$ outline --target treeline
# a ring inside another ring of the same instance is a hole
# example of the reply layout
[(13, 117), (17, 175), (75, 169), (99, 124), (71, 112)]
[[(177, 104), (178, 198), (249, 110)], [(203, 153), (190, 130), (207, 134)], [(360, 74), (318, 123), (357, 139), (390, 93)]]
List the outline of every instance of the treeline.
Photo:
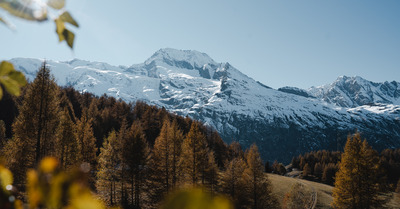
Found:
[(22, 96), (17, 98), (6, 95), (0, 102), (0, 141), (1, 155), (6, 165), (14, 173), (14, 184), (20, 191), (22, 198), (25, 190), (27, 170), (38, 166), (40, 160), (47, 156), (56, 157), (65, 171), (77, 167), (88, 173), (90, 185), (96, 193), (110, 205), (117, 205), (127, 208), (156, 208), (166, 195), (177, 188), (199, 186), (213, 194), (224, 194), (231, 198), (237, 208), (277, 208), (279, 204), (271, 192), (271, 187), (264, 170), (264, 166), (259, 154), (257, 146), (253, 146), (244, 152), (237, 142), (226, 145), (215, 130), (189, 118), (169, 113), (163, 108), (148, 105), (143, 102), (129, 104), (111, 97), (104, 96), (98, 97), (88, 93), (80, 93), (69, 87), (62, 88), (58, 87), (45, 62), (38, 72), (34, 81), (24, 88)]
[[(339, 164), (341, 160), (342, 152), (322, 150), (323, 151), (315, 151), (303, 154), (293, 158), (291, 162), (292, 167), (303, 171), (302, 177), (308, 179), (331, 185), (334, 185), (335, 181), (334, 179), (335, 175), (339, 168)], [(393, 189), (394, 189), (396, 185), (400, 178), (400, 149), (384, 149), (379, 155), (379, 162), (382, 173), (382, 178), (385, 178), (387, 184)]]

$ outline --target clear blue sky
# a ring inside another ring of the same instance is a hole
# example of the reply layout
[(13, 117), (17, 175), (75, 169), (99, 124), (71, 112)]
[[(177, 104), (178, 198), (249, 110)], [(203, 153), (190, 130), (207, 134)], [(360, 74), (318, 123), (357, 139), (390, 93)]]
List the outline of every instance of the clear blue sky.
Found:
[(67, 0), (67, 9), (79, 23), (81, 27), (73, 32), (77, 33), (73, 52), (63, 43), (58, 43), (54, 22), (38, 23), (30, 23), (13, 18), (1, 11), (1, 15), (8, 17), (17, 27), (16, 33), (0, 24), (0, 60), (21, 57), (43, 58), (55, 60), (69, 60), (75, 58), (93, 61), (101, 61), (116, 65), (130, 65), (143, 62), (160, 48), (192, 49), (206, 53), (218, 62), (228, 62), (250, 77), (274, 88), (278, 88), (286, 85), (307, 88), (332, 82), (340, 75), (352, 76), (357, 75), (373, 81), (400, 80), (400, 1), (396, 0), (373, 1), (367, 0), (308, 0), (302, 1), (254, 0), (250, 1), (238, 0), (204, 0), (200, 1), (182, 0), (147, 0), (143, 1), (121, 0), (116, 1), (94, 0)]

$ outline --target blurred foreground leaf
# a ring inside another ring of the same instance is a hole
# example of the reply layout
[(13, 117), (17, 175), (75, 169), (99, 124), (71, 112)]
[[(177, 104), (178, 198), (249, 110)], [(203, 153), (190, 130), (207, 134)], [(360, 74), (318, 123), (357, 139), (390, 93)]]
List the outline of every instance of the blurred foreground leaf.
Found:
[[(12, 95), (17, 96), (19, 96), (21, 92), (21, 87), (26, 86), (27, 82), (24, 75), (20, 72), (15, 70), (13, 65), (11, 63), (4, 61), (3, 60), (0, 64), (0, 83), (6, 91)], [(0, 87), (0, 99), (1, 99), (3, 95), (3, 91)]]
[(81, 209), (105, 209), (105, 205), (99, 200), (92, 195), (92, 193), (85, 183), (85, 173), (77, 169), (73, 170), (68, 173), (61, 171), (57, 159), (48, 157), (43, 159), (40, 164), (38, 170), (32, 170), (28, 172), (27, 182), (27, 192), (30, 208), (37, 208), (41, 207), (48, 208)]
[(1, 165), (0, 166), (0, 184), (1, 188), (3, 191), (10, 190), (9, 186), (11, 186), (13, 181), (13, 177), (11, 172), (7, 169)]
[[(31, 0), (0, 0), (0, 9), (3, 9), (13, 16), (32, 21), (40, 22), (48, 20), (47, 15), (48, 8), (52, 8), (58, 10), (62, 10), (65, 6), (65, 0), (49, 0), (45, 3), (41, 1)], [(74, 41), (75, 34), (65, 27), (64, 23), (68, 23), (75, 26), (75, 27), (79, 27), (79, 24), (76, 22), (68, 11), (64, 11), (61, 15), (54, 15), (55, 16), (59, 16), (54, 20), (56, 24), (56, 32), (59, 38), (59, 42), (66, 41), (69, 46), (72, 50)], [(14, 29), (14, 27), (11, 23), (7, 22), (4, 18), (0, 17), (0, 21), (10, 28), (10, 29)], [(53, 15), (48, 15), (52, 17)]]
[(55, 9), (59, 10), (63, 8), (64, 8), (65, 4), (65, 0), (48, 0), (47, 3), (47, 5)]
[(231, 202), (227, 199), (221, 196), (213, 196), (206, 192), (201, 189), (192, 189), (188, 190), (184, 190), (174, 193), (168, 198), (166, 202), (160, 209), (233, 209)]
[(12, 15), (26, 20), (37, 21), (43, 21), (47, 20), (47, 11), (46, 7), (42, 5), (39, 1), (33, 1), (13, 0), (4, 0), (0, 1), (0, 7), (7, 11), (8, 12)]
[(78, 23), (73, 19), (69, 12), (65, 11), (67, 12), (62, 13), (59, 17), (63, 22), (67, 22), (77, 27), (79, 27)]
[(72, 50), (74, 41), (75, 36), (74, 33), (69, 30), (65, 27), (65, 22), (69, 23), (77, 27), (79, 27), (78, 23), (74, 20), (68, 12), (64, 12), (64, 13), (59, 16), (59, 17), (55, 19), (56, 28), (56, 32), (59, 38), (59, 42), (62, 42), (64, 39), (67, 43), (68, 45)]

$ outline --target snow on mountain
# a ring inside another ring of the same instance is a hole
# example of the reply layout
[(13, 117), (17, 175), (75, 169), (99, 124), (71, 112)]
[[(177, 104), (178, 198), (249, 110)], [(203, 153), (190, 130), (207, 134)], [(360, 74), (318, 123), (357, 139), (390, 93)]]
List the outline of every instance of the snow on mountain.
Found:
[(372, 82), (364, 79), (358, 76), (353, 77), (341, 76), (333, 83), (318, 87), (313, 87), (308, 90), (309, 94), (321, 99), (324, 101), (344, 107), (357, 107), (362, 105), (378, 103), (389, 104), (393, 104), (400, 105), (400, 83), (395, 81), (390, 82), (378, 83)]
[[(306, 151), (321, 149), (333, 149), (337, 147), (337, 138), (341, 137), (344, 141), (347, 134), (357, 129), (364, 133), (375, 147), (382, 148), (400, 146), (400, 120), (399, 91), (392, 90), (397, 83), (391, 83), (377, 84), (357, 78), (358, 98), (371, 92), (376, 93), (371, 97), (377, 101), (392, 101), (387, 104), (372, 105), (368, 102), (364, 102), (362, 106), (355, 106), (351, 96), (343, 97), (343, 104), (350, 104), (338, 106), (334, 101), (341, 99), (327, 99), (322, 103), (320, 98), (331, 88), (341, 89), (341, 93), (346, 91), (338, 87), (327, 87), (314, 88), (308, 93), (318, 98), (309, 97), (272, 89), (245, 75), (228, 63), (217, 63), (206, 54), (189, 50), (161, 49), (143, 63), (130, 66), (112, 66), (105, 63), (74, 60), (65, 62), (51, 61), (46, 61), (60, 86), (70, 85), (78, 90), (91, 92), (97, 95), (106, 94), (129, 102), (139, 100), (164, 107), (168, 110), (184, 116), (188, 115), (216, 128), (227, 143), (237, 139), (245, 148), (256, 142), (264, 159), (272, 160), (276, 159), (288, 161), (290, 157)], [(16, 68), (24, 72), (29, 79), (33, 80), (43, 60), (36, 59), (16, 58), (11, 60)], [(377, 94), (377, 89), (389, 89), (384, 93)], [(390, 99), (390, 93), (398, 100)], [(360, 91), (365, 88), (371, 91)], [(305, 92), (294, 89), (299, 92)]]

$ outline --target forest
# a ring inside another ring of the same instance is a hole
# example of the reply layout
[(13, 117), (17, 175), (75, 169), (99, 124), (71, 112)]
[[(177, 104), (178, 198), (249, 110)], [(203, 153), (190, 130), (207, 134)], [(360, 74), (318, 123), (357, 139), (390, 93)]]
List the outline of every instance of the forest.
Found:
[(86, 92), (82, 93), (70, 87), (58, 87), (49, 69), (44, 62), (35, 79), (22, 90), (22, 97), (13, 97), (6, 94), (0, 102), (1, 112), (0, 132), (1, 156), (5, 165), (14, 175), (14, 186), (19, 189), (16, 195), (19, 199), (26, 200), (25, 194), (27, 181), (26, 173), (37, 166), (44, 157), (51, 156), (58, 159), (61, 169), (67, 171), (79, 167), (89, 169), (87, 178), (89, 187), (109, 206), (119, 206), (125, 208), (157, 208), (167, 194), (179, 188), (200, 187), (211, 194), (224, 194), (229, 197), (237, 208), (273, 208), (278, 206), (277, 201), (271, 194), (271, 189), (256, 144), (243, 151), (239, 143), (225, 144), (215, 130), (187, 117), (183, 117), (168, 112), (163, 108), (148, 105), (143, 102), (128, 104), (105, 95), (98, 97)]
[[(62, 203), (69, 204), (67, 198), (74, 195), (58, 195), (58, 201), (45, 201), (46, 194), (50, 196), (54, 183), (48, 180), (50, 173), (55, 178), (65, 172), (70, 172), (71, 178), (61, 177), (58, 184), (65, 189), (76, 181), (81, 182), (99, 199), (108, 207), (135, 208), (161, 208), (170, 194), (183, 189), (198, 188), (212, 197), (224, 196), (237, 208), (293, 208), (297, 200), (296, 196), (304, 186), (299, 185), (286, 195), (283, 203), (275, 196), (267, 172), (284, 175), (295, 169), (302, 171), (302, 178), (335, 186), (333, 193), (334, 198), (333, 206), (339, 208), (347, 204), (345, 194), (351, 194), (356, 208), (372, 208), (382, 206), (387, 200), (381, 198), (383, 193), (399, 189), (400, 159), (400, 150), (386, 149), (380, 155), (369, 146), (366, 141), (362, 141), (359, 133), (349, 136), (344, 152), (317, 151), (294, 157), (289, 167), (275, 161), (271, 167), (269, 162), (263, 162), (255, 144), (244, 151), (238, 141), (227, 145), (214, 129), (190, 118), (179, 116), (164, 109), (141, 102), (129, 103), (104, 95), (100, 97), (86, 92), (79, 92), (70, 87), (58, 87), (49, 69), (44, 62), (35, 79), (22, 89), (22, 96), (16, 97), (5, 93), (0, 103), (0, 151), (1, 162), (13, 175), (13, 195), (22, 202), (30, 202), (32, 208), (52, 208)], [(368, 174), (355, 188), (365, 187), (368, 192), (354, 196), (359, 191), (348, 187), (358, 176)], [(354, 174), (348, 169), (360, 165), (360, 170)], [(10, 200), (0, 198), (1, 205)], [(0, 165), (0, 174), (6, 172)], [(36, 173), (31, 169), (39, 169)], [(4, 181), (0, 175), (0, 183)], [(77, 176), (84, 176), (83, 180)], [(31, 188), (38, 188), (36, 192)]]

